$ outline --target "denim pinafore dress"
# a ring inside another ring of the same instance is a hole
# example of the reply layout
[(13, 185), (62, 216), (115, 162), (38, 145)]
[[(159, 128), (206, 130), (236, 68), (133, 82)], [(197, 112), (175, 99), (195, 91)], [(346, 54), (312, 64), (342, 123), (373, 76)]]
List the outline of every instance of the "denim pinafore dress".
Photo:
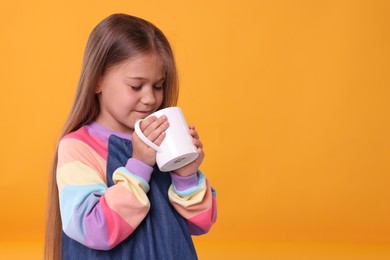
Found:
[[(162, 173), (156, 166), (149, 182), (150, 189), (147, 195), (150, 201), (151, 209), (145, 218), (132, 234), (118, 245), (112, 249), (107, 251), (91, 249), (72, 239), (62, 232), (62, 259), (67, 260), (99, 260), (97, 259), (128, 260), (154, 260), (190, 260), (197, 259), (195, 248), (185, 219), (175, 210), (169, 201), (168, 194), (168, 190), (171, 183), (171, 178), (169, 173)], [(132, 154), (132, 145), (130, 140), (111, 135), (108, 142), (107, 177), (107, 186), (114, 185), (112, 178), (113, 172), (118, 168), (124, 166)]]

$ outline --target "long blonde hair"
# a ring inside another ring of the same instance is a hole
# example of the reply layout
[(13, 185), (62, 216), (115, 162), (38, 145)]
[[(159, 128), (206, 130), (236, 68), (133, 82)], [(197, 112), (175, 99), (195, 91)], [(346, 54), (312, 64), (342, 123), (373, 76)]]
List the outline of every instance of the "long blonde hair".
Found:
[[(110, 67), (116, 65), (125, 60), (140, 54), (146, 54), (152, 52), (159, 55), (165, 67), (166, 75), (164, 86), (164, 96), (162, 104), (160, 108), (176, 105), (178, 97), (178, 83), (176, 65), (171, 47), (165, 35), (155, 26), (146, 20), (136, 17), (124, 14), (113, 14), (103, 20), (94, 28), (89, 37), (85, 51), (81, 74), (76, 92), (74, 101), (69, 114), (59, 138), (60, 139), (69, 133), (95, 120), (100, 111), (99, 104), (95, 91), (99, 77)], [(44, 255), (46, 260), (61, 259), (61, 246), (62, 224), (60, 219), (58, 188), (56, 182), (56, 174), (58, 149), (58, 145), (55, 153), (49, 178), (46, 236), (45, 241), (45, 251)]]

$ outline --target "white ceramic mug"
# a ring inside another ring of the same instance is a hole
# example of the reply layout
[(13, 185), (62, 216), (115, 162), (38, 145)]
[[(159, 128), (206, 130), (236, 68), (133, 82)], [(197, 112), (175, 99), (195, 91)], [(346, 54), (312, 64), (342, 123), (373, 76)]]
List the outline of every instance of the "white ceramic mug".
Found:
[(139, 138), (150, 147), (157, 151), (156, 156), (156, 162), (160, 170), (164, 172), (176, 170), (194, 161), (199, 155), (195, 146), (192, 141), (192, 137), (189, 132), (189, 129), (181, 109), (178, 107), (169, 107), (164, 109), (159, 110), (148, 116), (149, 117), (153, 116), (160, 117), (164, 115), (168, 117), (169, 126), (166, 131), (166, 135), (160, 146), (158, 146), (149, 140), (142, 132), (139, 125), (142, 120), (138, 120), (135, 124), (134, 129)]

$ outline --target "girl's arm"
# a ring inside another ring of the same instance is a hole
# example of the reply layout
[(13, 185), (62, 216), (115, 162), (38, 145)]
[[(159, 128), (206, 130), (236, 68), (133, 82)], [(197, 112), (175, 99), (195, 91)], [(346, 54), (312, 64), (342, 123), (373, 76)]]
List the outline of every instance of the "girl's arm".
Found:
[(216, 194), (215, 190), (210, 185), (208, 181), (202, 173), (198, 170), (195, 174), (189, 176), (183, 177), (171, 172), (172, 180), (172, 184), (168, 192), (170, 200), (175, 209), (186, 219), (192, 235), (200, 235), (208, 232), (212, 225), (215, 223), (217, 215)]
[(168, 192), (169, 197), (172, 204), (179, 213), (185, 218), (186, 218), (192, 235), (200, 235), (208, 232), (211, 227), (216, 220), (217, 213), (216, 198), (215, 190), (211, 187), (208, 181), (202, 173), (198, 169), (202, 162), (204, 157), (203, 145), (196, 130), (194, 125), (189, 125), (189, 131), (193, 139), (193, 143), (197, 148), (199, 155), (195, 161), (171, 173), (172, 180), (172, 184)]
[(60, 208), (63, 231), (70, 237), (88, 247), (101, 250), (108, 250), (114, 247), (130, 235), (145, 217), (150, 207), (149, 201), (146, 195), (149, 189), (148, 183), (153, 168), (135, 159), (130, 159), (125, 167), (118, 168), (113, 174), (114, 185), (108, 188), (105, 181), (106, 160), (94, 149), (84, 142), (73, 138), (66, 138), (60, 142), (58, 155), (57, 183), (59, 188)]

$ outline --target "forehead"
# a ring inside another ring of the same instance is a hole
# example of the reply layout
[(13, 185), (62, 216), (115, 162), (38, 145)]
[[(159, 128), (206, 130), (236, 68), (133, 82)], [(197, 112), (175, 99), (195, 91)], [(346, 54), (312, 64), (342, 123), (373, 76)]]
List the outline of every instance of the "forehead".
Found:
[(163, 62), (160, 56), (154, 53), (148, 53), (144, 54), (140, 54), (130, 58), (123, 61), (112, 69), (118, 69), (125, 73), (138, 74), (143, 74), (147, 73), (154, 74), (158, 73), (159, 74), (165, 74), (165, 67)]

